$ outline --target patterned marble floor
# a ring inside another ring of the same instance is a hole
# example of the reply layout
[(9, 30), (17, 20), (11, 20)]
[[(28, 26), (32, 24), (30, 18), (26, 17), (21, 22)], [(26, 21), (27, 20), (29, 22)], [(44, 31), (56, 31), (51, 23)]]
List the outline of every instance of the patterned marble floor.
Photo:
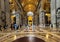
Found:
[[(29, 36), (34, 37), (36, 37), (41, 39), (45, 41), (46, 42), (60, 42), (60, 35), (57, 34), (60, 34), (60, 32), (56, 32), (55, 30), (53, 31), (49, 31), (50, 29), (48, 29), (36, 27), (37, 28), (32, 29), (32, 28), (27, 29), (29, 28), (25, 28), (21, 30), (20, 29), (15, 31), (9, 32), (2, 32), (4, 33), (0, 32), (0, 35), (2, 35), (0, 38), (0, 42), (11, 42), (19, 38), (26, 37), (31, 37)], [(51, 29), (51, 30), (52, 30), (53, 29)]]

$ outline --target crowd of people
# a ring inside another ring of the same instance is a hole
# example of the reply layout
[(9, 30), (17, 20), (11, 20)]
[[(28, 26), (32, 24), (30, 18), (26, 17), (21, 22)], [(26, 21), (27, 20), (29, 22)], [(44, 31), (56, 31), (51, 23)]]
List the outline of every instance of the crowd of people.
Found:
[[(11, 24), (9, 28), (12, 30), (18, 30), (19, 28), (19, 24), (18, 26), (15, 22), (14, 24)], [(8, 25), (2, 25), (4, 26), (0, 25), (0, 30), (1, 32), (3, 28), (5, 30), (8, 29)], [(21, 23), (20, 25), (20, 29), (22, 27)]]

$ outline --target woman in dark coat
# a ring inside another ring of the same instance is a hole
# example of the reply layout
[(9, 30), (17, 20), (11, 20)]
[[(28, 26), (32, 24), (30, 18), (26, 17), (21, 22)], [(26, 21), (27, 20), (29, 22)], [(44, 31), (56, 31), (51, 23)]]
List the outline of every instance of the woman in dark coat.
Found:
[(0, 24), (0, 31), (2, 31), (1, 27), (2, 27)]

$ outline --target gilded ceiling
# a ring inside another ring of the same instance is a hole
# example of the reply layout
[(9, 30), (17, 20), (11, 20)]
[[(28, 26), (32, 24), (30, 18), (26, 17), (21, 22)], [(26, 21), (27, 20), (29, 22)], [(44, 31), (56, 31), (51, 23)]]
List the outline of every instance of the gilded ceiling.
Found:
[[(26, 12), (30, 11), (35, 12), (38, 8), (39, 10), (38, 6), (39, 7), (43, 9), (47, 11), (45, 12), (50, 12), (50, 2), (47, 0), (17, 0), (19, 4), (22, 8), (20, 8), (24, 11), (23, 12), (25, 11)], [(10, 4), (11, 2), (10, 7), (11, 10), (15, 9), (16, 11), (17, 7), (18, 7), (16, 2), (14, 1), (16, 0), (10, 0)], [(40, 3), (40, 7), (39, 5)], [(19, 8), (19, 10), (20, 10), (20, 9)]]
[(20, 2), (25, 12), (26, 10), (26, 12), (30, 11), (34, 12), (36, 10), (39, 0), (20, 0)]

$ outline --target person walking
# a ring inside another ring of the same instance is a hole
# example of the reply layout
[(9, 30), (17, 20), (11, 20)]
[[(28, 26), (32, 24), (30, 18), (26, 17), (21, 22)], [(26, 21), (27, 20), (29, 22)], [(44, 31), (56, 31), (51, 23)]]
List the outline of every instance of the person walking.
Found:
[(17, 30), (18, 26), (19, 25), (15, 24), (14, 25), (15, 30)]
[(1, 27), (2, 27), (0, 24), (0, 31), (2, 31)]

